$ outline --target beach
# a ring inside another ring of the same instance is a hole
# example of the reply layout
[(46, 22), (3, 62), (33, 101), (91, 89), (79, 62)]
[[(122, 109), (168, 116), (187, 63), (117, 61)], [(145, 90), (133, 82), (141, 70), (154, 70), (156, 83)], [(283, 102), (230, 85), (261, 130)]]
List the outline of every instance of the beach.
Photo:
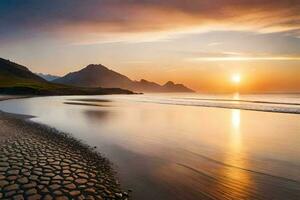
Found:
[[(4, 168), (5, 172), (1, 172), (5, 184), (12, 178), (11, 182), (19, 185), (9, 187), (2, 195), (13, 195), (10, 199), (19, 192), (17, 188), (10, 191), (10, 187), (20, 188), (25, 196), (27, 190), (18, 180), (16, 176), (23, 175), (21, 171), (7, 172), (17, 167), (14, 160), (22, 161), (21, 170), (25, 165), (38, 164), (36, 172), (29, 170), (31, 174), (25, 180), (37, 182), (33, 188), (38, 198), (58, 195), (70, 198), (72, 194), (83, 199), (89, 199), (91, 194), (95, 200), (99, 193), (103, 199), (128, 198), (124, 191), (131, 188), (130, 199), (157, 200), (192, 200), (197, 199), (206, 200), (241, 199), (270, 200), (298, 200), (300, 196), (299, 126), (299, 97), (295, 95), (268, 95), (240, 96), (240, 101), (226, 96), (207, 96), (199, 94), (146, 94), (140, 95), (61, 96), (50, 96), (8, 100), (0, 102), (0, 110), (3, 110), (1, 121), (2, 138), (7, 140), (1, 144), (5, 165), (10, 165), (10, 169)], [(82, 166), (83, 174), (78, 168), (65, 170), (67, 164), (71, 169), (73, 164)], [(96, 174), (94, 165), (100, 170), (98, 178), (93, 178), (90, 174)], [(42, 183), (47, 184), (48, 193), (44, 193)], [(95, 194), (85, 191), (90, 187), (95, 190)], [(44, 169), (42, 165), (50, 165), (53, 169)], [(52, 177), (45, 177), (46, 173), (52, 173)], [(107, 190), (98, 187), (100, 182)], [(98, 180), (98, 183), (91, 183), (93, 179)], [(40, 167), (44, 170), (39, 173)], [(12, 156), (6, 155), (8, 151)], [(31, 157), (38, 160), (30, 160)], [(5, 189), (8, 185), (0, 188)], [(121, 186), (116, 181), (120, 181)]]
[[(27, 120), (30, 116), (16, 115), (0, 112), (0, 199), (28, 199), (28, 200), (41, 199), (128, 199), (127, 193), (122, 191), (109, 161), (96, 152), (90, 147), (73, 138), (67, 134), (60, 132), (56, 130)], [(12, 97), (0, 97), (3, 99), (14, 98)]]

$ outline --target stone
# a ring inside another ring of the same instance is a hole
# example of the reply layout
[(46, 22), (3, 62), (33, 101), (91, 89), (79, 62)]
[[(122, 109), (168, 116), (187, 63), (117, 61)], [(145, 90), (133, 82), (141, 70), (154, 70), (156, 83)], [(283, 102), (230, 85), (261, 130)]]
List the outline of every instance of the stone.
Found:
[(37, 194), (27, 197), (27, 200), (40, 200), (42, 196), (38, 194)]
[(44, 200), (53, 200), (53, 197), (50, 195), (48, 194), (44, 196), (43, 199)]
[(28, 178), (27, 177), (24, 177), (17, 179), (17, 182), (21, 184), (25, 184), (29, 182)]
[(88, 179), (89, 178), (87, 174), (82, 173), (78, 173), (78, 176), (81, 177)]
[(37, 193), (37, 190), (34, 188), (27, 190), (25, 193), (27, 196), (32, 195)]
[(6, 179), (5, 178), (5, 176), (4, 175), (0, 175), (0, 180)]
[(36, 175), (30, 175), (29, 178), (31, 180), (37, 181), (38, 180), (38, 176)]
[(21, 194), (13, 196), (13, 200), (24, 200), (24, 199), (23, 195), (19, 195)]
[(49, 187), (51, 190), (55, 190), (61, 187), (61, 186), (57, 184), (52, 184), (54, 185), (50, 185)]
[(6, 172), (8, 173), (6, 174), (13, 175), (18, 175), (19, 174), (19, 170), (10, 170)]
[(72, 172), (69, 170), (63, 170), (63, 173), (66, 174), (70, 174)]
[(13, 190), (5, 193), (5, 197), (11, 197), (17, 193), (15, 192), (17, 191)]
[(26, 189), (36, 187), (37, 184), (35, 182), (31, 182), (29, 183), (28, 183), (24, 185), (21, 186)]
[(75, 182), (79, 184), (85, 184), (87, 181), (87, 179), (79, 179), (81, 178), (75, 180)]
[(17, 184), (13, 184), (11, 185), (6, 186), (2, 189), (5, 191), (8, 191), (15, 190), (19, 189), (19, 185)]
[(63, 180), (63, 178), (59, 175), (57, 175), (53, 177), (53, 180)]
[(84, 190), (85, 192), (93, 194), (96, 193), (95, 189), (91, 188), (88, 188)]
[(53, 192), (54, 195), (59, 196), (63, 194), (60, 190), (57, 190)]
[(66, 196), (59, 196), (54, 198), (56, 199), (54, 200), (66, 200), (70, 199)]
[(40, 176), (40, 179), (46, 181), (50, 181), (51, 179), (52, 178), (42, 176), (41, 178)]
[(72, 190), (76, 188), (76, 185), (72, 183), (70, 184), (65, 185), (65, 189), (66, 188), (70, 190)]
[(9, 163), (7, 162), (0, 162), (0, 167), (8, 167), (9, 165)]
[[(55, 175), (55, 174), (51, 172), (49, 173), (45, 173), (44, 176), (50, 177), (54, 177)], [(46, 171), (46, 170), (45, 169), (45, 171)]]
[(0, 172), (6, 172), (8, 168), (9, 167), (0, 167)]
[(9, 176), (8, 175), (7, 180), (12, 181), (16, 180), (17, 178), (17, 176), (13, 175), (14, 176)]
[(1, 180), (0, 183), (0, 188), (2, 188), (7, 185), (9, 184), (9, 182), (5, 180)]
[(40, 191), (43, 193), (49, 193), (49, 191), (46, 187)]
[(74, 197), (75, 196), (77, 196), (81, 194), (82, 193), (78, 190), (74, 190), (69, 193), (69, 194)]

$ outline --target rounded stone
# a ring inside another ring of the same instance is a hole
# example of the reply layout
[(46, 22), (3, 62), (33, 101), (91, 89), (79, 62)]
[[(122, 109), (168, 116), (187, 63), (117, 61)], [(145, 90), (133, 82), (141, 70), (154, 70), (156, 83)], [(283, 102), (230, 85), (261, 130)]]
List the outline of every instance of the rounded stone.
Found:
[(6, 186), (2, 189), (5, 191), (8, 191), (15, 190), (19, 189), (19, 185), (17, 184), (13, 184), (11, 185)]
[(25, 193), (27, 196), (35, 194), (37, 194), (37, 190), (34, 188), (27, 190)]
[(25, 184), (29, 182), (29, 181), (27, 177), (23, 177), (18, 179), (17, 178), (17, 182), (22, 183), (20, 184)]
[(42, 196), (38, 194), (33, 195), (26, 198), (29, 200), (40, 200)]
[(81, 194), (82, 193), (78, 190), (74, 190), (69, 193), (71, 196), (77, 196)]
[(7, 185), (9, 184), (9, 182), (5, 180), (1, 180), (0, 183), (0, 188), (2, 188)]
[(78, 178), (80, 179), (76, 179), (75, 182), (79, 184), (83, 184), (87, 183), (87, 179), (86, 179)]

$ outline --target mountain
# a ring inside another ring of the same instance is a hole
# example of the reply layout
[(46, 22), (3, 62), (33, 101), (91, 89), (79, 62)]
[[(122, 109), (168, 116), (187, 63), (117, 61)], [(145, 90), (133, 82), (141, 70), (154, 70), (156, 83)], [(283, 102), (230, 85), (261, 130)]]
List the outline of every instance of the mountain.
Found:
[(175, 84), (170, 81), (163, 85), (159, 85), (159, 84), (142, 79), (139, 81), (134, 81), (127, 77), (119, 73), (109, 69), (101, 64), (91, 64), (86, 67), (76, 72), (72, 72), (60, 78), (54, 80), (53, 82), (63, 84), (76, 86), (89, 87), (115, 87), (122, 88), (138, 92), (194, 92), (194, 91), (181, 84)]
[(59, 76), (49, 74), (37, 73), (35, 74), (42, 78), (48, 81), (52, 81), (61, 77)]
[(19, 94), (42, 95), (89, 95), (112, 94), (134, 94), (131, 91), (118, 88), (105, 88), (95, 87), (91, 88), (77, 87), (60, 84), (49, 82), (42, 78), (32, 72), (26, 67), (10, 61), (0, 58), (0, 94)]

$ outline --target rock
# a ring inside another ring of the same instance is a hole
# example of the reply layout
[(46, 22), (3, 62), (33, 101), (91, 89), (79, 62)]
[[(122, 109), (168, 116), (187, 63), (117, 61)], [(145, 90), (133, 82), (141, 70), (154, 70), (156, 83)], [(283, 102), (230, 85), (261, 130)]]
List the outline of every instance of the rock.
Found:
[(13, 200), (24, 200), (24, 199), (23, 195), (15, 195), (14, 197), (13, 195)]
[(19, 170), (9, 170), (8, 169), (7, 174), (12, 175), (18, 175), (19, 174)]
[(59, 196), (54, 198), (56, 199), (54, 200), (66, 200), (70, 199), (66, 196)]
[(75, 182), (79, 184), (83, 184), (87, 183), (87, 179), (79, 179), (81, 178), (75, 180)]
[(17, 193), (15, 192), (17, 191), (13, 190), (5, 193), (5, 197), (11, 197)]
[(69, 193), (69, 194), (74, 197), (75, 196), (77, 196), (81, 194), (81, 192), (77, 190), (74, 190)]
[(53, 192), (54, 195), (59, 196), (63, 194), (60, 190), (57, 190)]
[(63, 180), (63, 178), (59, 175), (54, 176), (52, 179), (55, 180)]
[(8, 168), (9, 167), (0, 167), (0, 172), (6, 172)]
[(17, 179), (17, 182), (21, 184), (25, 184), (29, 182), (28, 178), (27, 177), (24, 177)]
[(91, 188), (88, 188), (84, 190), (87, 194), (88, 193), (92, 194), (96, 193), (95, 189)]
[(15, 190), (19, 189), (19, 185), (17, 184), (13, 184), (11, 185), (6, 186), (2, 189), (5, 191), (8, 191)]
[(88, 179), (90, 177), (86, 174), (82, 173), (78, 173), (78, 176), (81, 177)]
[(26, 189), (27, 189), (31, 188), (36, 187), (37, 184), (35, 182), (32, 182), (28, 183), (24, 185), (21, 186)]
[[(55, 174), (51, 172), (49, 173), (45, 173), (44, 176), (49, 177), (54, 177), (55, 175)], [(45, 169), (45, 171), (46, 171), (46, 170)]]
[(5, 180), (1, 180), (0, 183), (0, 188), (2, 188), (7, 185), (9, 184), (9, 182)]
[(9, 176), (8, 175), (7, 180), (12, 181), (16, 180), (17, 178), (17, 176), (13, 175), (14, 176)]
[(29, 178), (30, 180), (37, 181), (38, 180), (38, 176), (36, 175), (30, 175)]
[(52, 184), (54, 185), (50, 185), (49, 188), (52, 190), (56, 190), (61, 187), (61, 186), (57, 184)]
[(40, 200), (42, 196), (38, 194), (33, 195), (26, 198), (29, 200)]
[(71, 184), (64, 185), (66, 186), (64, 187), (70, 190), (74, 190), (76, 188), (76, 184), (75, 186), (72, 182)]
[(53, 197), (50, 195), (48, 194), (44, 196), (43, 199), (44, 200), (53, 200)]
[(34, 188), (28, 190), (24, 193), (28, 196), (38, 193), (36, 192), (38, 191)]
[(8, 167), (9, 165), (9, 163), (7, 162), (0, 162), (0, 167)]

